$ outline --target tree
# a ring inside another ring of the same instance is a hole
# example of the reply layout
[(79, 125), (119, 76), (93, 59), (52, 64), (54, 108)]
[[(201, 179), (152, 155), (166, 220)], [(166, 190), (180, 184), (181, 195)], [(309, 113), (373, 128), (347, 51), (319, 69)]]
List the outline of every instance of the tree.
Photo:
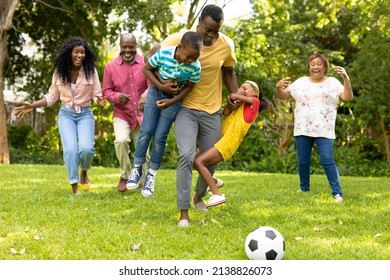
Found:
[(12, 26), (12, 21), (14, 13), (19, 1), (17, 0), (3, 0), (0, 4), (0, 164), (9, 164), (9, 152), (7, 132), (6, 123), (6, 115), (4, 97), (3, 91), (4, 89), (4, 67), (5, 61), (7, 57), (7, 32)]
[(390, 168), (390, 117), (390, 100), (388, 97), (388, 86), (390, 79), (390, 72), (388, 69), (390, 62), (389, 56), (380, 54), (387, 54), (390, 42), (390, 18), (387, 16), (390, 12), (390, 3), (387, 1), (368, 1), (361, 7), (366, 15), (363, 19), (363, 26), (357, 26), (354, 33), (359, 43), (359, 50), (354, 58), (353, 65), (353, 76), (356, 80), (359, 87), (358, 95), (355, 103), (355, 111), (361, 121), (361, 126), (362, 136), (356, 139), (360, 154), (364, 154), (372, 160), (376, 160), (381, 159), (381, 154), (386, 158), (388, 167)]

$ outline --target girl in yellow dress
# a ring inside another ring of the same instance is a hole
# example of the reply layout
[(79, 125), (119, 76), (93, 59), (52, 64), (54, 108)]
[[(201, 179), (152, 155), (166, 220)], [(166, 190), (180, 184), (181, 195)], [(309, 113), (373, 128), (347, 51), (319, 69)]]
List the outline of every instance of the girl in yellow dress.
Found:
[(242, 102), (241, 106), (234, 110), (229, 104), (224, 109), (223, 114), (226, 118), (222, 124), (222, 132), (221, 139), (212, 147), (203, 153), (196, 156), (194, 163), (194, 167), (202, 177), (204, 181), (208, 184), (213, 194), (210, 198), (207, 204), (207, 207), (211, 207), (226, 202), (225, 196), (219, 192), (215, 180), (207, 167), (207, 166), (216, 164), (222, 161), (226, 161), (231, 158), (238, 148), (244, 137), (247, 133), (251, 125), (256, 119), (259, 112), (270, 107), (270, 103), (263, 95), (259, 86), (254, 81), (245, 81), (241, 86), (236, 93), (231, 93), (228, 97), (233, 103)]

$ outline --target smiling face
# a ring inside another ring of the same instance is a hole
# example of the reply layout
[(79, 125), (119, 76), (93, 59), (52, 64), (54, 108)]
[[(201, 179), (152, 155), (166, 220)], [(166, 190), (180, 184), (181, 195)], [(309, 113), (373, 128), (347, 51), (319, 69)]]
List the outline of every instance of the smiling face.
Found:
[(177, 59), (179, 62), (180, 63), (186, 64), (190, 64), (198, 59), (200, 55), (200, 51), (189, 46), (187, 46), (179, 44), (177, 50)]
[(127, 62), (131, 62), (133, 61), (136, 54), (136, 49), (137, 45), (136, 38), (131, 34), (124, 34), (126, 35), (122, 35), (120, 39), (120, 53), (123, 60)]
[(219, 34), (219, 31), (222, 25), (223, 21), (217, 22), (212, 19), (212, 17), (207, 17), (203, 19), (199, 19), (199, 24), (197, 28), (197, 32), (202, 35), (203, 41), (203, 45), (206, 46), (211, 46), (215, 43), (218, 38)]
[(77, 68), (81, 67), (83, 61), (85, 57), (85, 49), (82, 45), (73, 47), (72, 52), (72, 65)]
[(322, 81), (325, 77), (327, 73), (328, 67), (328, 62), (324, 56), (320, 55), (314, 55), (309, 58), (308, 63), (308, 70), (310, 78), (313, 81)]

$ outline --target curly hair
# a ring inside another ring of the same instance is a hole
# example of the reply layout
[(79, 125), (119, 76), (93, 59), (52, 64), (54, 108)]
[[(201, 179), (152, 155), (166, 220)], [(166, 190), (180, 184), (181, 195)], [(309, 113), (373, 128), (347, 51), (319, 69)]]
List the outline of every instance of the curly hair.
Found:
[(85, 50), (85, 57), (82, 62), (82, 64), (87, 80), (93, 75), (95, 68), (97, 59), (97, 55), (83, 38), (77, 37), (73, 37), (68, 39), (60, 45), (57, 54), (55, 65), (55, 72), (59, 77), (63, 84), (71, 84), (72, 52), (72, 51), (75, 46), (83, 46)]

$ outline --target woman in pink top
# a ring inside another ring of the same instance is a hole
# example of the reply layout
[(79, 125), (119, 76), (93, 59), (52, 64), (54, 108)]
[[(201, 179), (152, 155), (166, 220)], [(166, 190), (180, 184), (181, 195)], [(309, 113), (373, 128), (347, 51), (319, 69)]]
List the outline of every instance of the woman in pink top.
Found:
[[(90, 185), (87, 172), (90, 168), (94, 155), (94, 135), (95, 123), (93, 114), (90, 106), (92, 98), (97, 103), (105, 106), (106, 102), (102, 97), (102, 94), (98, 75), (95, 66), (97, 56), (85, 40), (79, 37), (75, 37), (67, 40), (60, 46), (55, 64), (55, 69), (52, 80), (52, 84), (48, 92), (41, 100), (15, 108), (14, 111), (18, 117), (22, 117), (33, 109), (39, 107), (52, 106), (59, 98), (62, 103), (58, 116), (58, 126), (61, 138), (61, 142), (63, 147), (63, 156), (69, 182), (71, 185), (74, 194), (78, 195), (78, 183), (80, 182), (83, 190), (88, 190)], [(78, 172), (79, 164), (81, 167), (80, 178)]]

